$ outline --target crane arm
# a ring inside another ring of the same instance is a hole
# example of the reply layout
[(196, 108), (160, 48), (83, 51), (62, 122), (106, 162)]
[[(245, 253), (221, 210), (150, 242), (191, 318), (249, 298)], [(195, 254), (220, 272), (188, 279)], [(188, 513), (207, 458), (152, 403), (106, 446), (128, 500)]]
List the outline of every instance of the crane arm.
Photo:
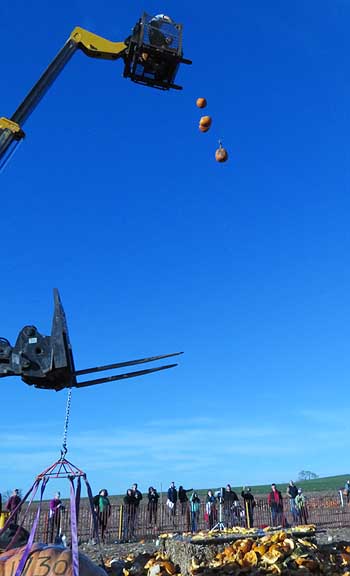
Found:
[(25, 98), (10, 119), (6, 118), (0, 118), (0, 160), (5, 154), (13, 142), (21, 140), (25, 135), (22, 129), (24, 123), (38, 104), (51, 85), (56, 79), (61, 71), (76, 51), (77, 49), (81, 49), (87, 56), (95, 58), (114, 60), (118, 59), (128, 46), (123, 42), (113, 42), (88, 31), (80, 27), (75, 27), (68, 40)]
[(182, 25), (174, 22), (163, 22), (155, 27), (155, 19), (145, 13), (133, 29), (132, 34), (123, 42), (113, 42), (80, 27), (75, 27), (67, 41), (63, 47), (10, 118), (0, 118), (0, 170), (11, 154), (10, 148), (15, 149), (11, 145), (23, 139), (25, 135), (22, 126), (77, 49), (82, 50), (87, 56), (100, 59), (113, 60), (120, 58), (124, 59), (124, 69), (123, 76), (130, 79), (136, 83), (164, 90), (175, 89), (179, 91), (182, 87), (174, 83), (180, 63), (191, 64), (190, 60), (183, 58), (182, 43)]
[(77, 26), (72, 32), (70, 36), (70, 40), (76, 43), (79, 48), (87, 55), (91, 57), (97, 58), (114, 60), (120, 58), (122, 51), (123, 53), (128, 46), (123, 42), (113, 42), (106, 39)]

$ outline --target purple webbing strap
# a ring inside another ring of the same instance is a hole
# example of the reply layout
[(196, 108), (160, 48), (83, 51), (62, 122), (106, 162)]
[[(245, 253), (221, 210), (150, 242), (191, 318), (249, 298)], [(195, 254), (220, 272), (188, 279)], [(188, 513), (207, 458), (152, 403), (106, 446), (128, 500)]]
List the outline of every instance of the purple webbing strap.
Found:
[[(19, 526), (10, 542), (9, 543), (6, 548), (6, 550), (8, 550), (13, 547), (13, 546), (17, 540), (18, 537), (20, 532), (20, 528), (23, 524), (25, 518), (28, 513), (31, 504), (35, 496), (37, 491), (40, 484), (40, 480), (36, 479), (36, 480), (31, 488), (24, 497), (21, 502), (25, 502), (28, 496), (31, 492), (33, 492), (29, 503), (26, 511), (23, 518), (22, 519), (21, 526)], [(0, 535), (5, 531), (10, 524), (11, 522), (12, 515), (11, 515), (6, 522), (3, 528), (0, 532)]]
[(84, 478), (87, 490), (88, 497), (92, 515), (93, 521), (93, 526), (94, 530), (93, 537), (96, 537), (98, 544), (100, 543), (99, 538), (98, 525), (98, 521), (96, 512), (93, 504), (93, 500), (92, 491), (90, 486), (86, 478)]
[(40, 515), (41, 507), (43, 496), (47, 482), (48, 482), (48, 478), (44, 478), (42, 482), (40, 500), (35, 518), (32, 527), (29, 538), (24, 551), (17, 567), (15, 574), (15, 576), (20, 576), (24, 568), (32, 547), (37, 527)]
[(78, 546), (77, 523), (77, 518), (76, 505), (74, 485), (74, 479), (70, 476), (70, 500), (71, 522), (71, 532), (72, 566), (72, 572), (73, 576), (79, 576), (79, 557)]
[(79, 522), (80, 501), (81, 491), (81, 478), (82, 477), (78, 476), (77, 481), (76, 496), (75, 500), (76, 504), (76, 510), (77, 526)]
[[(20, 502), (16, 508), (11, 514), (6, 521), (4, 525), (0, 530), (0, 537), (2, 534), (11, 523), (12, 518), (27, 499), (30, 493), (34, 490), (34, 493), (29, 503), (26, 511), (24, 517), (26, 516), (30, 505), (35, 495), (39, 485), (38, 479), (37, 481), (36, 479), (33, 485), (24, 497)], [(23, 525), (23, 520), (22, 523)]]
[(100, 539), (99, 538), (98, 523), (97, 514), (94, 507), (93, 503), (93, 499), (92, 492), (89, 482), (88, 482), (86, 477), (84, 475), (84, 479), (86, 486), (88, 496), (92, 515), (93, 520), (94, 532), (99, 547), (100, 557), (101, 563), (103, 568), (105, 568), (105, 564), (103, 558)]

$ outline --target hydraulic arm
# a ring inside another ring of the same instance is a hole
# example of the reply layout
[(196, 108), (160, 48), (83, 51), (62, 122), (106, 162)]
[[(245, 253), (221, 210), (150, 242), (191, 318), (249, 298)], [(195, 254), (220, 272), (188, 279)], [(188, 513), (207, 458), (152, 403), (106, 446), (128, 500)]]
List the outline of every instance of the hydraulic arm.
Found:
[[(79, 27), (74, 29), (66, 43), (10, 118), (0, 118), (0, 166), (2, 165), (11, 145), (21, 140), (24, 136), (23, 125), (61, 71), (76, 51), (80, 48), (88, 57), (112, 60), (116, 60), (120, 58), (124, 59), (124, 77), (129, 77), (132, 81), (153, 87), (165, 90), (172, 88), (181, 89), (174, 81), (180, 63), (192, 63), (182, 57), (182, 26), (171, 21), (162, 21), (144, 14), (134, 28), (132, 35), (123, 42), (113, 42)], [(159, 33), (164, 39), (163, 43), (159, 41)], [(166, 29), (162, 33), (162, 27)]]

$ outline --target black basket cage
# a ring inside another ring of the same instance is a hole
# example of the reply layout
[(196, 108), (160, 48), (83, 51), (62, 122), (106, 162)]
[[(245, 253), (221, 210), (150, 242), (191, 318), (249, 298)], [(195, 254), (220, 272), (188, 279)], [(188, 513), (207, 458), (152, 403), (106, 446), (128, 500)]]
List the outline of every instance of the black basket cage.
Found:
[(161, 14), (154, 16), (144, 13), (133, 29), (131, 35), (125, 41), (127, 48), (124, 54), (125, 67), (124, 72), (124, 77), (129, 77), (132, 81), (157, 88), (167, 90), (171, 88), (182, 89), (174, 82), (180, 63), (192, 63), (182, 57), (182, 25), (176, 23), (168, 16)]
[(139, 43), (145, 45), (155, 48), (159, 48), (174, 53), (180, 57), (182, 56), (182, 25), (174, 22), (170, 17), (163, 15), (152, 16), (144, 12), (140, 22), (140, 28)]

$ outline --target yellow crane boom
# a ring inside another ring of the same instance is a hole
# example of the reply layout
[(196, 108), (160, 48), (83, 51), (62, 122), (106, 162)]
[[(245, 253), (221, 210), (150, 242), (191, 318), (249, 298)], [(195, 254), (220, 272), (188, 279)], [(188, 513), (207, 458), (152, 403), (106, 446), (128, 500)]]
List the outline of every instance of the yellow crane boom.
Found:
[(180, 63), (190, 64), (192, 62), (183, 58), (182, 49), (182, 26), (173, 22), (169, 17), (163, 21), (158, 17), (151, 17), (144, 13), (134, 28), (132, 35), (123, 42), (113, 42), (80, 27), (74, 28), (68, 40), (10, 118), (0, 117), (0, 167), (4, 164), (8, 156), (11, 145), (24, 138), (23, 124), (25, 122), (64, 67), (78, 49), (82, 50), (88, 57), (111, 60), (116, 60), (120, 58), (124, 59), (124, 76), (135, 82), (164, 90), (175, 89), (182, 89), (174, 81)]

